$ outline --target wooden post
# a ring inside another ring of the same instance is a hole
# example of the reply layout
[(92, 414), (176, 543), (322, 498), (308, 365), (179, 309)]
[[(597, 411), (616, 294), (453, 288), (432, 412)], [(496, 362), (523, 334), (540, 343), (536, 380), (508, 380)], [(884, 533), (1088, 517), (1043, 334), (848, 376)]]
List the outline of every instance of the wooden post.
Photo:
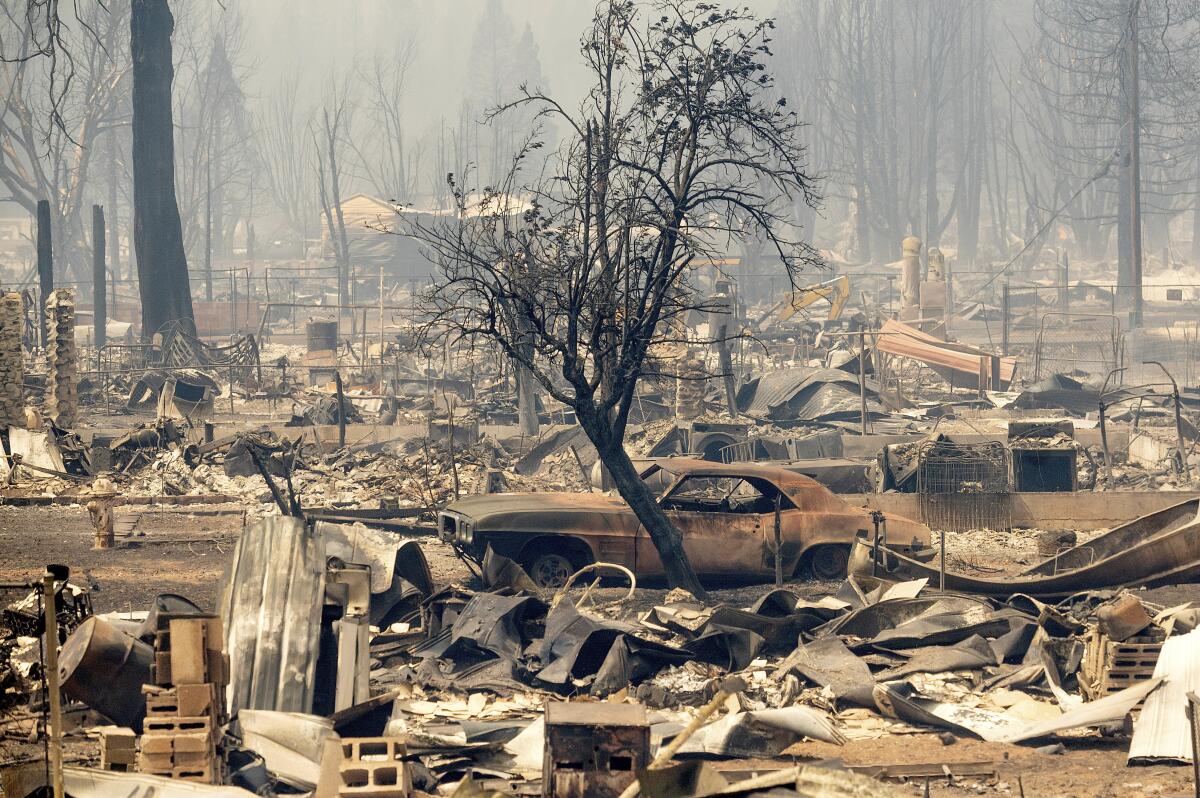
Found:
[(50, 711), (48, 736), (49, 740), (49, 756), (53, 794), (54, 798), (64, 798), (62, 748), (62, 719), (58, 664), (58, 642), (55, 576), (48, 568), (43, 577), (43, 603), (44, 611), (46, 680)]
[(93, 204), (93, 313), (94, 325), (93, 342), (97, 350), (106, 343), (107, 306), (105, 257), (106, 253), (106, 232), (103, 206)]
[(338, 404), (338, 443), (339, 449), (345, 447), (346, 437), (346, 428), (343, 384), (340, 371), (335, 371), (335, 382), (336, 396)]
[(39, 200), (37, 204), (37, 264), (40, 294), (38, 304), (38, 340), (44, 348), (46, 341), (45, 306), (54, 288), (52, 234), (52, 226), (49, 200)]
[(1059, 300), (1060, 310), (1065, 313), (1069, 312), (1069, 275), (1070, 269), (1068, 252), (1064, 249), (1061, 254), (1060, 263), (1060, 279), (1062, 283), (1062, 287), (1060, 291)]

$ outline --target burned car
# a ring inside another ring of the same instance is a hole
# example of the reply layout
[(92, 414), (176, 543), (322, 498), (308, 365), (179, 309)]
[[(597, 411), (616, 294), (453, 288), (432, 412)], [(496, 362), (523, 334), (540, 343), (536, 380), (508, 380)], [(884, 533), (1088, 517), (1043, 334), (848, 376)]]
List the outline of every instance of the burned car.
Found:
[[(852, 506), (812, 479), (781, 467), (745, 463), (721, 464), (689, 459), (671, 459), (653, 463), (642, 474), (643, 481), (668, 480), (658, 500), (679, 533), (690, 562), (698, 574), (716, 577), (771, 578), (775, 568), (775, 525), (778, 517), (784, 575), (833, 579), (845, 576), (851, 547), (858, 533), (876, 534), (870, 511)], [(466, 557), (481, 563), (488, 548), (521, 564), (536, 583), (544, 587), (558, 587), (577, 569), (598, 560), (630, 568), (639, 578), (663, 575), (664, 570), (657, 549), (629, 506), (620, 497), (586, 493), (513, 493), (480, 495), (452, 502), (438, 516), (438, 535)], [(929, 546), (930, 530), (919, 522), (885, 513), (888, 545), (915, 552)]]

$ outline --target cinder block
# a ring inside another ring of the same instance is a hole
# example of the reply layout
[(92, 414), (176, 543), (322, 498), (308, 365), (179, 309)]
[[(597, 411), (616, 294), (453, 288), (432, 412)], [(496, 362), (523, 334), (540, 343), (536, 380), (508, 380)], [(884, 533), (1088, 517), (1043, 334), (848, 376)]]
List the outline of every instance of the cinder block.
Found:
[(156, 651), (154, 661), (152, 668), (152, 677), (156, 685), (163, 686), (170, 686), (172, 683), (171, 660), (170, 651)]
[(147, 738), (165, 737), (172, 738), (184, 734), (201, 733), (215, 740), (216, 727), (211, 718), (202, 716), (198, 717), (147, 717), (143, 724), (144, 733), (142, 747), (145, 748)]
[(153, 755), (165, 754), (169, 756), (173, 750), (173, 738), (170, 734), (156, 733), (147, 733), (142, 736), (140, 744), (140, 750), (142, 754)]
[(175, 689), (179, 715), (188, 717), (205, 716), (221, 719), (223, 715), (223, 692), (214, 682), (195, 685), (189, 684), (178, 685)]
[(170, 620), (170, 665), (173, 684), (200, 684), (208, 682), (207, 673), (207, 650), (204, 623), (199, 619), (181, 618)]
[(342, 740), (343, 759), (339, 771), (341, 781), (338, 794), (343, 798), (404, 798), (411, 793), (411, 777), (405, 760), (406, 748), (401, 738), (391, 737), (373, 738), (346, 738)]

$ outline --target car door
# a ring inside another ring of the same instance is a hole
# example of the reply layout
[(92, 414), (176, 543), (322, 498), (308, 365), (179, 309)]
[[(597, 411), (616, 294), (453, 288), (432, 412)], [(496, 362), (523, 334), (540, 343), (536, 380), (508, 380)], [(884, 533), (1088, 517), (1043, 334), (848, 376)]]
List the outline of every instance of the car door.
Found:
[[(762, 548), (763, 513), (755, 511), (737, 498), (739, 490), (745, 490), (745, 484), (738, 478), (685, 475), (660, 497), (660, 504), (681, 535), (684, 549), (693, 568), (698, 573), (729, 576), (761, 575), (765, 572)], [(645, 574), (659, 574), (663, 569), (658, 553), (644, 528), (639, 528), (636, 548), (638, 571)]]

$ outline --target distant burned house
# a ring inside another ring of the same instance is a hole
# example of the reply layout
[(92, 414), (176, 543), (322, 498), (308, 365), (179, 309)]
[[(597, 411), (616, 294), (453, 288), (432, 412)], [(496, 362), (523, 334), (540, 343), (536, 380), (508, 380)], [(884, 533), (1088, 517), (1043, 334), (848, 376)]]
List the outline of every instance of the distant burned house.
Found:
[[(349, 245), (350, 261), (355, 270), (370, 274), (382, 266), (390, 277), (401, 279), (430, 277), (434, 267), (422, 253), (418, 242), (410, 236), (401, 234), (407, 223), (431, 225), (440, 220), (454, 219), (454, 210), (404, 207), (370, 195), (359, 193), (345, 199), (340, 203)], [(503, 208), (514, 216), (531, 208), (528, 202), (519, 198), (502, 195), (500, 199), (492, 198), (487, 203), (468, 202), (466, 216), (494, 213), (496, 208)], [(322, 231), (321, 252), (331, 261), (334, 256), (327, 225), (323, 213), (318, 220)]]
[[(350, 261), (355, 271), (376, 272), (382, 266), (387, 274), (394, 278), (416, 278), (430, 276), (432, 267), (429, 262), (421, 255), (416, 242), (407, 236), (394, 234), (398, 227), (398, 214), (399, 206), (385, 200), (362, 193), (358, 193), (341, 201), (341, 209), (349, 245)], [(334, 256), (328, 226), (322, 213), (318, 221), (322, 230), (321, 251), (325, 258), (332, 260)], [(405, 209), (404, 214), (414, 213)]]

